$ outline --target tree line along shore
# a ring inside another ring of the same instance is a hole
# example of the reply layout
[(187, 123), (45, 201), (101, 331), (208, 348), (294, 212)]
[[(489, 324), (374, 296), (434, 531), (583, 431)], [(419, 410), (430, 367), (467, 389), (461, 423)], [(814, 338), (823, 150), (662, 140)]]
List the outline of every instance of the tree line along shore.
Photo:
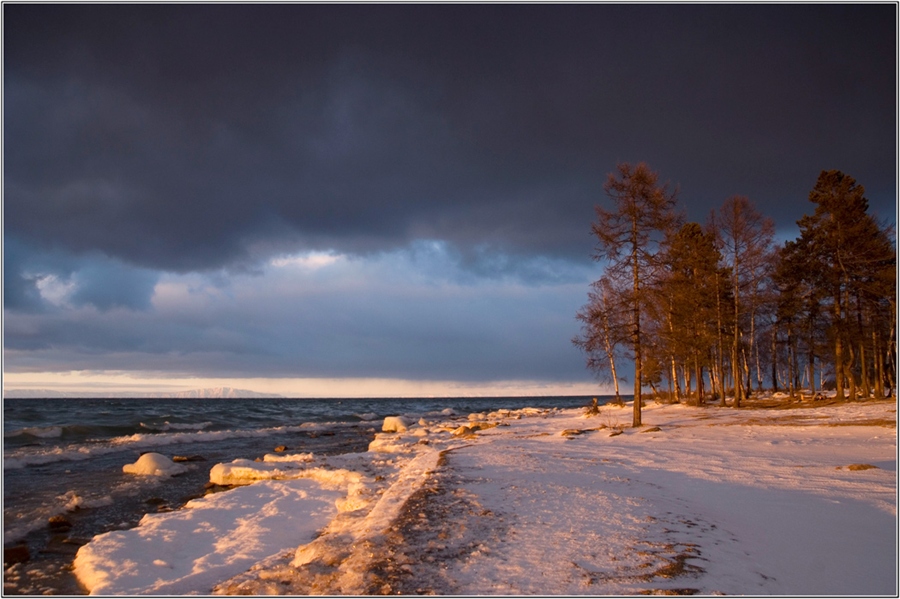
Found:
[(749, 198), (735, 194), (710, 213), (705, 223), (687, 222), (678, 204), (677, 193), (646, 164), (621, 163), (603, 185), (611, 207), (596, 206), (594, 258), (604, 266), (604, 273), (589, 289), (588, 302), (576, 313), (582, 329), (572, 342), (584, 351), (587, 367), (614, 384), (618, 400), (620, 375), (616, 362), (626, 357), (634, 362), (634, 426), (641, 426), (641, 394), (647, 386), (657, 399), (701, 403), (708, 400), (740, 408), (743, 400), (764, 389), (786, 392), (792, 399), (804, 388), (813, 396), (832, 389), (837, 400), (893, 396), (896, 385), (896, 243), (894, 230), (869, 213), (864, 187), (852, 177), (837, 170), (822, 171), (808, 197), (815, 209), (798, 221), (800, 236), (776, 245), (774, 222), (759, 212)]

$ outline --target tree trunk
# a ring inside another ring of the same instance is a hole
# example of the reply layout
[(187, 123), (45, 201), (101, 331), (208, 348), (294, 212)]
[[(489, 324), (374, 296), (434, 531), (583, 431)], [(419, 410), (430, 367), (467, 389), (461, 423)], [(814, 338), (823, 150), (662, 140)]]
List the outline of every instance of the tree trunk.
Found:
[(670, 357), (671, 367), (671, 380), (673, 387), (673, 394), (671, 398), (672, 399), (677, 402), (680, 402), (680, 397), (681, 395), (677, 373), (677, 365), (674, 356)]
[(743, 396), (745, 399), (750, 397), (752, 395), (751, 384), (751, 376), (750, 359), (749, 359), (745, 348), (741, 348), (741, 352), (743, 373), (746, 383)]
[(617, 404), (621, 403), (619, 384), (619, 381), (617, 375), (615, 363), (615, 358), (609, 333), (609, 327), (608, 322), (604, 322), (604, 342), (606, 351), (610, 364), (610, 369), (614, 384), (615, 394), (615, 400)]
[(703, 374), (703, 369), (695, 353), (694, 359), (696, 372), (697, 390), (697, 401), (698, 405), (703, 404), (704, 402)]
[[(732, 352), (732, 376), (734, 384), (734, 394), (733, 407), (740, 408), (742, 393), (741, 385), (742, 385), (741, 369), (739, 361), (739, 330), (738, 321), (739, 313), (737, 295), (734, 302), (734, 326)], [(737, 285), (735, 282), (735, 295), (737, 292)]]
[(841, 322), (842, 316), (840, 290), (835, 295), (833, 308), (834, 316), (834, 352), (835, 360), (834, 364), (836, 392), (836, 399), (841, 400), (845, 399), (844, 390), (844, 360), (842, 342), (842, 327)]
[(869, 399), (871, 390), (868, 373), (869, 371), (868, 364), (866, 360), (865, 342), (866, 338), (864, 331), (863, 318), (863, 305), (858, 291), (855, 295), (856, 303), (858, 344), (860, 372), (860, 396), (864, 399)]
[(772, 331), (772, 340), (771, 353), (772, 357), (771, 362), (771, 376), (773, 388), (773, 393), (778, 393), (779, 390), (777, 376), (777, 326), (773, 324)]
[[(759, 392), (762, 390), (760, 366), (759, 347), (756, 338), (756, 329), (755, 325), (756, 315), (756, 308), (755, 304), (751, 312), (750, 352), (753, 357), (755, 362), (757, 386), (756, 391)], [(748, 381), (748, 392), (751, 392), (751, 386)]]
[(881, 353), (878, 341), (878, 336), (874, 327), (873, 326), (872, 332), (873, 354), (874, 378), (874, 393), (876, 399), (884, 399), (884, 383), (883, 362), (881, 358)]
[(812, 340), (810, 337), (810, 344), (808, 350), (808, 361), (809, 379), (811, 390), (812, 395), (815, 396), (817, 391), (816, 387), (815, 378), (815, 357), (814, 350), (812, 344)]
[(721, 287), (718, 267), (715, 272), (716, 292), (716, 310), (717, 328), (716, 367), (717, 372), (716, 374), (719, 397), (719, 402), (721, 407), (726, 407), (725, 390), (724, 361), (724, 350), (723, 323), (721, 301)]
[[(885, 373), (885, 380), (887, 384), (888, 397), (893, 396), (896, 392), (896, 388), (895, 384), (896, 378), (896, 320), (891, 318), (888, 346), (886, 350), (886, 358), (885, 362), (888, 366)], [(894, 301), (890, 301), (891, 314), (896, 314), (896, 305)]]
[(861, 335), (859, 345), (859, 361), (861, 369), (860, 394), (863, 399), (868, 399), (870, 396), (871, 388), (868, 373), (868, 365), (866, 361), (865, 343), (863, 338)]
[(638, 239), (637, 220), (632, 218), (632, 245), (633, 287), (634, 292), (633, 305), (633, 338), (635, 369), (634, 384), (633, 427), (638, 427), (642, 425), (641, 418), (642, 398), (641, 394), (642, 386), (642, 362), (640, 316), (640, 286), (638, 254)]
[(791, 325), (789, 323), (787, 328), (788, 356), (788, 375), (789, 395), (792, 400), (795, 399), (795, 384), (794, 367), (795, 363), (794, 358), (794, 353), (793, 334)]
[(674, 379), (673, 375), (674, 369), (674, 360), (670, 359), (670, 366), (669, 371), (666, 377), (668, 384), (668, 398), (670, 402), (674, 396)]
[(723, 392), (721, 380), (718, 375), (716, 364), (716, 356), (712, 356), (713, 362), (710, 367), (710, 379), (711, 391), (714, 396), (723, 397)]

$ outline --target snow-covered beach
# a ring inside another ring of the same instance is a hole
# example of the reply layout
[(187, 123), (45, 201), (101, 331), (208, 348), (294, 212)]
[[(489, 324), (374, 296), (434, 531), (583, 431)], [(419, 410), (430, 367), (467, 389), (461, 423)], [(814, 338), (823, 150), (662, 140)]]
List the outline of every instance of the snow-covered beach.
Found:
[(242, 485), (192, 501), (182, 510), (145, 516), (139, 527), (100, 535), (79, 550), (74, 564), (77, 578), (94, 594), (367, 594), (542, 595), (670, 593), (777, 595), (897, 595), (896, 402), (868, 401), (825, 405), (821, 402), (740, 409), (647, 404), (642, 428), (628, 428), (630, 408), (603, 407), (600, 415), (586, 417), (583, 410), (529, 409), (423, 419), (387, 419), (367, 452), (332, 456), (269, 454), (264, 461), (241, 460), (211, 467), (212, 482)]

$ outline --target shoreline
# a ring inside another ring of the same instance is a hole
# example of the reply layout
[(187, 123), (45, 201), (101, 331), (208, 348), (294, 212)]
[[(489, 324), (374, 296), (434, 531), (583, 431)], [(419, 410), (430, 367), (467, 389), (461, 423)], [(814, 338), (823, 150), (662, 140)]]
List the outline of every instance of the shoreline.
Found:
[[(108, 551), (97, 537), (80, 551), (75, 574), (100, 594), (215, 592), (219, 594), (636, 594), (640, 593), (699, 594), (891, 593), (896, 587), (896, 568), (873, 556), (872, 541), (896, 563), (896, 400), (791, 403), (771, 398), (739, 409), (646, 403), (644, 427), (626, 427), (631, 406), (602, 408), (600, 416), (584, 417), (581, 409), (524, 409), (407, 423), (404, 431), (377, 433), (367, 452), (327, 457), (314, 464), (255, 466), (274, 488), (318, 472), (346, 472), (328, 484), (338, 507), (308, 541), (287, 545), (243, 566), (207, 571), (205, 580), (220, 579), (201, 589), (201, 579), (174, 580), (169, 586), (140, 586), (163, 563), (174, 569), (214, 561), (198, 547), (199, 560), (183, 555), (184, 565), (173, 564), (163, 543), (127, 583), (111, 573), (128, 552)], [(836, 560), (822, 553), (834, 544), (860, 548), (871, 564), (843, 554), (844, 582), (810, 580), (811, 573), (798, 566), (788, 573), (768, 553), (785, 560)], [(184, 534), (180, 520), (189, 510), (199, 519), (202, 504), (153, 516), (118, 541), (153, 540), (153, 525), (167, 518), (168, 534)], [(803, 512), (827, 516), (834, 539), (808, 529), (818, 521)], [(779, 539), (777, 529), (802, 521), (797, 538)], [(762, 542), (755, 530), (765, 530), (789, 550), (772, 552), (773, 538)], [(753, 575), (728, 574), (729, 566), (742, 573), (753, 559), (760, 561)], [(295, 509), (286, 503), (275, 511), (275, 523)], [(804, 535), (817, 539), (814, 546), (801, 542)], [(867, 463), (872, 467), (855, 471), (849, 466)], [(315, 484), (303, 492), (317, 494)]]
[[(889, 593), (897, 578), (889, 555), (897, 556), (895, 547), (874, 571), (852, 557), (841, 557), (840, 577), (850, 583), (835, 589), (835, 580), (800, 564), (793, 573), (778, 563), (821, 558), (816, 543), (831, 549), (842, 544), (871, 543), (871, 536), (856, 529), (870, 519), (894, 523), (881, 537), (881, 549), (891, 549), (896, 522), (896, 502), (890, 494), (896, 487), (896, 468), (877, 467), (884, 486), (844, 515), (838, 502), (850, 503), (860, 494), (851, 478), (846, 486), (828, 484), (799, 488), (790, 481), (777, 482), (778, 474), (761, 486), (746, 475), (761, 473), (751, 454), (744, 474), (740, 464), (718, 466), (731, 470), (731, 481), (717, 481), (718, 471), (695, 469), (690, 484), (662, 474), (668, 464), (652, 447), (663, 435), (694, 433), (701, 437), (713, 424), (775, 433), (764, 444), (816, 438), (815, 431), (890, 431), (892, 439), (896, 430), (896, 403), (887, 400), (813, 406), (771, 401), (764, 407), (719, 410), (715, 407), (653, 406), (648, 410), (658, 422), (611, 437), (609, 427), (597, 427), (597, 419), (570, 414), (546, 414), (537, 427), (521, 420), (524, 430), (496, 427), (475, 434), (485, 438), (444, 451), (444, 459), (409, 500), (380, 545), (366, 548), (383, 557), (368, 564), (366, 584), (355, 589), (340, 588), (312, 575), (315, 563), (293, 568), (287, 560), (244, 574), (215, 588), (220, 594), (338, 594), (351, 590), (361, 594), (519, 595), (544, 594), (732, 594)], [(621, 448), (625, 439), (651, 450), (658, 462), (627, 465), (627, 459), (571, 451), (569, 447), (589, 442), (592, 434), (604, 449)], [(801, 537), (777, 540), (778, 530), (797, 518), (810, 527), (819, 521), (801, 513), (811, 508), (816, 514), (828, 513), (835, 539), (807, 533), (816, 544), (805, 543)], [(746, 507), (796, 498), (798, 509), (764, 510), (761, 519), (754, 519), (750, 508), (736, 516), (714, 499), (704, 501), (704, 494)], [(580, 474), (567, 476), (537, 463), (555, 454), (580, 467)], [(820, 474), (861, 472), (847, 465), (820, 467)], [(523, 457), (490, 459), (492, 446), (502, 447), (504, 455), (523, 450)], [(602, 481), (580, 481), (601, 465)], [(757, 560), (755, 571), (745, 574), (749, 561)], [(848, 445), (847, 460), (858, 454)], [(586, 524), (596, 510), (598, 523)], [(772, 550), (778, 543), (787, 546), (782, 552)], [(559, 427), (580, 422), (578, 429)], [(786, 422), (787, 409), (796, 411)], [(574, 523), (578, 531), (565, 530)]]
[[(781, 594), (803, 594), (808, 580), (795, 581), (758, 572), (742, 580), (730, 580), (717, 565), (712, 546), (729, 544), (726, 538), (736, 532), (720, 533), (723, 523), (703, 512), (714, 511), (707, 505), (698, 508), (693, 501), (675, 497), (649, 499), (638, 494), (649, 504), (631, 506), (640, 517), (634, 522), (621, 521), (615, 527), (601, 526), (602, 536), (588, 527), (579, 534), (592, 537), (589, 543), (565, 532), (556, 535), (584, 558), (606, 543), (605, 566), (617, 561), (615, 568), (595, 568), (576, 556), (571, 569), (580, 580), (563, 575), (565, 560), (555, 560), (562, 567), (553, 574), (546, 570), (537, 577), (525, 567), (548, 566), (564, 544), (550, 542), (561, 521), (571, 522), (573, 485), (559, 486), (559, 475), (539, 469), (533, 478), (521, 473), (521, 462), (503, 478), (501, 470), (490, 470), (492, 476), (480, 481), (472, 473), (490, 469), (484, 449), (505, 439), (507, 453), (523, 442), (558, 441), (543, 430), (517, 433), (498, 427), (475, 434), (495, 437), (492, 441), (464, 445), (445, 451), (442, 462), (410, 498), (379, 549), (383, 557), (369, 565), (363, 594), (507, 595), (512, 594)], [(886, 412), (897, 407), (894, 401), (868, 402), (859, 415), (841, 414), (843, 404), (813, 406), (772, 402), (764, 408), (748, 406), (734, 412), (711, 409), (728, 427), (803, 427), (814, 430), (822, 426), (896, 429), (896, 419), (874, 418), (865, 412)], [(216, 587), (216, 594), (303, 594), (342, 591), (338, 588), (310, 585), (308, 575), (284, 563), (280, 568), (262, 569)], [(547, 511), (536, 509), (537, 498), (552, 495), (551, 487), (566, 489), (552, 500), (570, 509), (565, 517), (551, 522), (527, 522), (522, 516)], [(706, 427), (703, 409), (672, 405), (651, 407), (650, 413), (693, 411), (685, 420), (669, 418), (660, 431)], [(896, 503), (874, 494), (875, 513), (893, 512), (881, 521), (892, 520), (896, 529)], [(811, 418), (788, 423), (768, 416), (773, 408), (781, 414), (789, 408)], [(751, 486), (738, 492), (762, 501), (770, 494), (780, 495), (778, 487), (760, 489)], [(608, 429), (565, 435), (563, 444), (586, 442), (586, 435), (609, 435)], [(534, 486), (502, 495), (500, 487), (520, 478)], [(622, 433), (646, 445), (654, 442), (637, 436), (657, 425), (653, 423)], [(896, 577), (896, 570), (881, 572), (881, 582), (888, 587)], [(579, 421), (568, 414), (545, 415), (545, 419)], [(886, 474), (896, 488), (896, 465)], [(854, 527), (834, 526), (836, 533), (847, 534)], [(592, 510), (575, 510), (581, 523)], [(743, 525), (745, 532), (758, 528), (760, 522)], [(872, 504), (856, 507), (871, 516)], [(821, 497), (808, 498), (810, 505), (823, 503)], [(503, 541), (513, 531), (519, 540), (512, 542)], [(741, 584), (744, 588), (726, 588), (724, 584)], [(281, 589), (265, 582), (278, 579)], [(581, 419), (594, 427), (596, 418)], [(835, 467), (848, 473), (850, 464)], [(840, 511), (832, 513), (833, 521), (840, 520)], [(891, 547), (893, 534), (883, 537)], [(822, 585), (811, 592), (828, 592)], [(629, 564), (628, 545), (634, 550)], [(868, 579), (873, 573), (867, 570), (862, 577)], [(776, 559), (764, 564), (771, 569)], [(606, 478), (604, 485), (617, 484)], [(835, 412), (823, 416), (822, 409)], [(552, 485), (541, 480), (555, 479)], [(594, 493), (598, 487), (586, 485)]]

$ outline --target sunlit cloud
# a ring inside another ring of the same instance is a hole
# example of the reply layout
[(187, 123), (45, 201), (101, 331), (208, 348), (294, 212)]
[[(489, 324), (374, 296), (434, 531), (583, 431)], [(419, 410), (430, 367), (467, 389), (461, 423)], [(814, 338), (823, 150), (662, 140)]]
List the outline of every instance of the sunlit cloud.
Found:
[(303, 254), (280, 256), (270, 260), (270, 264), (277, 268), (284, 268), (291, 267), (311, 270), (315, 270), (332, 265), (343, 259), (341, 256), (331, 253), (312, 252)]
[(34, 283), (40, 294), (41, 298), (55, 306), (63, 306), (69, 303), (71, 297), (76, 288), (75, 282), (71, 280), (63, 280), (60, 276), (53, 274), (38, 274), (27, 278), (33, 279)]

